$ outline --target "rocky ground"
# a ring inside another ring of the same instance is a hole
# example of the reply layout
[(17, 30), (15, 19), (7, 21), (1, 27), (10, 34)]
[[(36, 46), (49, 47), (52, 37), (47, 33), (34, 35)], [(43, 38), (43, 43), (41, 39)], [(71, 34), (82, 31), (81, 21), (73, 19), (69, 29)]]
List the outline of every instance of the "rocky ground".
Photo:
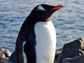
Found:
[[(79, 38), (79, 39), (73, 41), (65, 44), (66, 45), (62, 46), (64, 47), (56, 50), (55, 61), (54, 63), (84, 63), (84, 39), (83, 38)], [(10, 55), (12, 54), (7, 50), (3, 49), (0, 49), (0, 63), (10, 63), (8, 60), (11, 56), (13, 59), (14, 55), (15, 54)], [(15, 63), (14, 61), (13, 63)], [(12, 61), (12, 60), (11, 59), (11, 61)]]
[[(0, 49), (0, 63), (11, 63), (7, 60), (9, 60), (11, 54), (7, 49), (5, 52), (5, 49)], [(57, 50), (56, 50), (55, 63), (57, 63), (57, 59), (62, 50), (61, 48)], [(4, 51), (3, 52), (3, 50), (4, 50)], [(13, 57), (13, 54), (12, 55)]]

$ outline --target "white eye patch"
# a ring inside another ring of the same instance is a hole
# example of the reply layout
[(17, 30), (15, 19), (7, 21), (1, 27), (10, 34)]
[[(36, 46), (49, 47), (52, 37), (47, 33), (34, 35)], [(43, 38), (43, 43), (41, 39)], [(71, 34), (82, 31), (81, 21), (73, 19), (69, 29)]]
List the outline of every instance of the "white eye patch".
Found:
[(40, 4), (37, 9), (38, 10), (46, 11)]

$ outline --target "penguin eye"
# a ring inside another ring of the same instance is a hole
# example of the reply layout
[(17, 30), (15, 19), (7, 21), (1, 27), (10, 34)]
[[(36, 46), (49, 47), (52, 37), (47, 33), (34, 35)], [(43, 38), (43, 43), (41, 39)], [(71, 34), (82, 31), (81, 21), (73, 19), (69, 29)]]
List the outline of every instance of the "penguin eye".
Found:
[(38, 11), (43, 10), (41, 11), (46, 11), (40, 4), (37, 9)]

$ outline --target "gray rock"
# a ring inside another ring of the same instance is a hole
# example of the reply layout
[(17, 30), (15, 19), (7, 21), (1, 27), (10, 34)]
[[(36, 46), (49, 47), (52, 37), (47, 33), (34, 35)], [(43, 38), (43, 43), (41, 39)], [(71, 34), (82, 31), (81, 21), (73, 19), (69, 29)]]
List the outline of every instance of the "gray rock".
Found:
[[(72, 63), (73, 62), (73, 63), (77, 63), (77, 61), (79, 61), (79, 63), (81, 63), (82, 62), (82, 58), (84, 60), (83, 55), (84, 55), (84, 39), (80, 38), (69, 43), (66, 43), (63, 48), (63, 46), (62, 53), (59, 55), (57, 63)], [(80, 58), (79, 60), (78, 58)], [(70, 60), (70, 61), (69, 61)], [(74, 62), (73, 61), (74, 61)]]
[(71, 58), (67, 58), (63, 59), (62, 63), (84, 63), (84, 56), (77, 56), (79, 57)]
[(10, 63), (7, 58), (0, 58), (0, 63)]

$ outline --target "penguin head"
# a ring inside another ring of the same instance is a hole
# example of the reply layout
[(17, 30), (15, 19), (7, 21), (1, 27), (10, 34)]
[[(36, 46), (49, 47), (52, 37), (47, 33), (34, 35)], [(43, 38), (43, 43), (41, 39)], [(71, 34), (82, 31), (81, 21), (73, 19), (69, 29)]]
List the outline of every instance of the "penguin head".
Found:
[(62, 8), (64, 6), (60, 5), (56, 6), (52, 6), (47, 4), (39, 4), (41, 5), (37, 5), (31, 12), (29, 16), (31, 18), (38, 20), (45, 20), (43, 21), (48, 20), (49, 20), (50, 16), (56, 11)]

